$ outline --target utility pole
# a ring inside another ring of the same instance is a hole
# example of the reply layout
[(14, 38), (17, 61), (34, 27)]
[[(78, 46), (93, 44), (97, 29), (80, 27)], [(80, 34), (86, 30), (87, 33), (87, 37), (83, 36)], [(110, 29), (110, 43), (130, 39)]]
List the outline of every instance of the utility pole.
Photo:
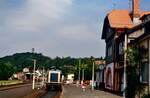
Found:
[[(36, 61), (37, 60), (33, 59), (34, 68), (33, 69), (33, 80), (32, 85), (32, 89), (35, 89), (35, 71)], [(32, 50), (32, 55), (34, 53), (35, 49), (33, 47)]]
[(42, 74), (43, 72), (42, 82), (42, 86), (44, 86), (44, 68), (43, 66), (43, 70)]
[(36, 60), (34, 58), (33, 62), (34, 60), (34, 65), (33, 76), (32, 89), (35, 89), (35, 72)]
[(82, 81), (84, 81), (84, 67), (82, 70)]
[(132, 8), (131, 4), (131, 0), (129, 0), (128, 3), (129, 7), (129, 11), (130, 11), (132, 10), (131, 6)]
[(113, 3), (113, 8), (115, 11), (116, 7), (116, 3)]
[(123, 97), (126, 98), (126, 89), (127, 85), (126, 78), (126, 73), (127, 59), (127, 52), (126, 54), (128, 40), (127, 34), (126, 33), (128, 32), (125, 32), (125, 37), (124, 41), (125, 39), (124, 44), (124, 52), (125, 50), (124, 55), (124, 90)]
[(79, 71), (78, 75), (79, 83), (80, 85), (80, 70), (81, 60), (79, 58)]
[(94, 61), (93, 59), (93, 63), (92, 72), (92, 90), (94, 90), (94, 69), (95, 63), (94, 65)]

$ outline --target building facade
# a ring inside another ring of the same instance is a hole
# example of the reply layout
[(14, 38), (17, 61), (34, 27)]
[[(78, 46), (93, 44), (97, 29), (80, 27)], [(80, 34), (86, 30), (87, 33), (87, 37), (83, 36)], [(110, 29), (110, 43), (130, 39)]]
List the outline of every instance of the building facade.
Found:
[[(139, 67), (140, 65), (140, 82), (145, 85), (145, 90), (147, 93), (150, 92), (150, 14), (147, 14), (140, 18), (142, 22), (142, 23), (134, 27), (127, 32), (127, 33), (129, 37), (129, 38), (128, 38), (130, 42), (129, 45), (129, 46), (133, 45), (139, 48), (140, 58), (141, 56)], [(134, 38), (134, 40), (130, 38), (131, 36), (132, 35), (138, 34), (136, 33), (138, 32), (141, 31), (141, 33), (138, 37)]]
[[(142, 22), (141, 18), (150, 13), (150, 12), (144, 12), (140, 11), (140, 6), (139, 8), (140, 2), (139, 0), (132, 0), (132, 11), (126, 10), (113, 10), (109, 13), (107, 15), (105, 18), (103, 28), (102, 35), (102, 39), (104, 39), (106, 43), (106, 68), (104, 76), (105, 88), (110, 90), (116, 92), (120, 93), (124, 91), (124, 86), (123, 88), (124, 82), (124, 55), (125, 37), (124, 32), (133, 28), (138, 25), (142, 23)], [(134, 33), (130, 33), (130, 39), (128, 43), (136, 38), (137, 38), (143, 34), (143, 29), (139, 29), (141, 30), (138, 30)]]

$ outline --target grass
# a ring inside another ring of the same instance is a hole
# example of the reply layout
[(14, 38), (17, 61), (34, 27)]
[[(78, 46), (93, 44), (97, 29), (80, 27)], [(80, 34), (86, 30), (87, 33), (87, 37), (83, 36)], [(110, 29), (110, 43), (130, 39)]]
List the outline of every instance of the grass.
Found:
[(0, 86), (11, 85), (15, 84), (24, 83), (22, 81), (18, 80), (1, 80), (0, 82)]

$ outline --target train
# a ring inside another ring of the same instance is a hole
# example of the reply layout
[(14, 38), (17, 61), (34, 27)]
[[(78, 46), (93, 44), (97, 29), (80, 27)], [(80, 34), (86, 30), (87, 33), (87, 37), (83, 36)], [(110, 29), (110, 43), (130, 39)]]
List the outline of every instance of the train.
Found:
[(62, 91), (62, 85), (63, 87), (62, 80), (62, 71), (58, 69), (50, 69), (49, 71), (48, 69), (47, 76), (46, 89), (47, 90), (53, 90)]

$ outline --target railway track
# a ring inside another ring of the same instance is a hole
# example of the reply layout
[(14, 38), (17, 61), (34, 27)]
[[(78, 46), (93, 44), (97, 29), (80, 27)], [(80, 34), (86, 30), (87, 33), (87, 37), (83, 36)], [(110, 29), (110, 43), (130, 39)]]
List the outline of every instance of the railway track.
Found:
[(0, 87), (0, 91), (2, 91), (12, 89), (19, 88), (20, 87), (31, 86), (31, 83), (21, 83), (19, 84), (10, 85), (6, 86)]
[(55, 91), (46, 91), (48, 92), (44, 92), (46, 93), (44, 94), (40, 97), (38, 98), (60, 98), (61, 94), (61, 92)]
[(12, 87), (8, 86), (3, 88), (1, 88), (0, 93), (0, 98), (22, 98), (22, 97), (27, 95), (33, 92), (32, 88), (30, 87), (32, 87), (31, 84), (23, 84), (25, 85), (20, 85), (10, 86)]
[(55, 91), (46, 91), (45, 88), (41, 89), (33, 90), (31, 89), (32, 85), (30, 84), (25, 84), (21, 85), (18, 85), (8, 86), (1, 88), (0, 89), (0, 98), (60, 98), (61, 92)]

